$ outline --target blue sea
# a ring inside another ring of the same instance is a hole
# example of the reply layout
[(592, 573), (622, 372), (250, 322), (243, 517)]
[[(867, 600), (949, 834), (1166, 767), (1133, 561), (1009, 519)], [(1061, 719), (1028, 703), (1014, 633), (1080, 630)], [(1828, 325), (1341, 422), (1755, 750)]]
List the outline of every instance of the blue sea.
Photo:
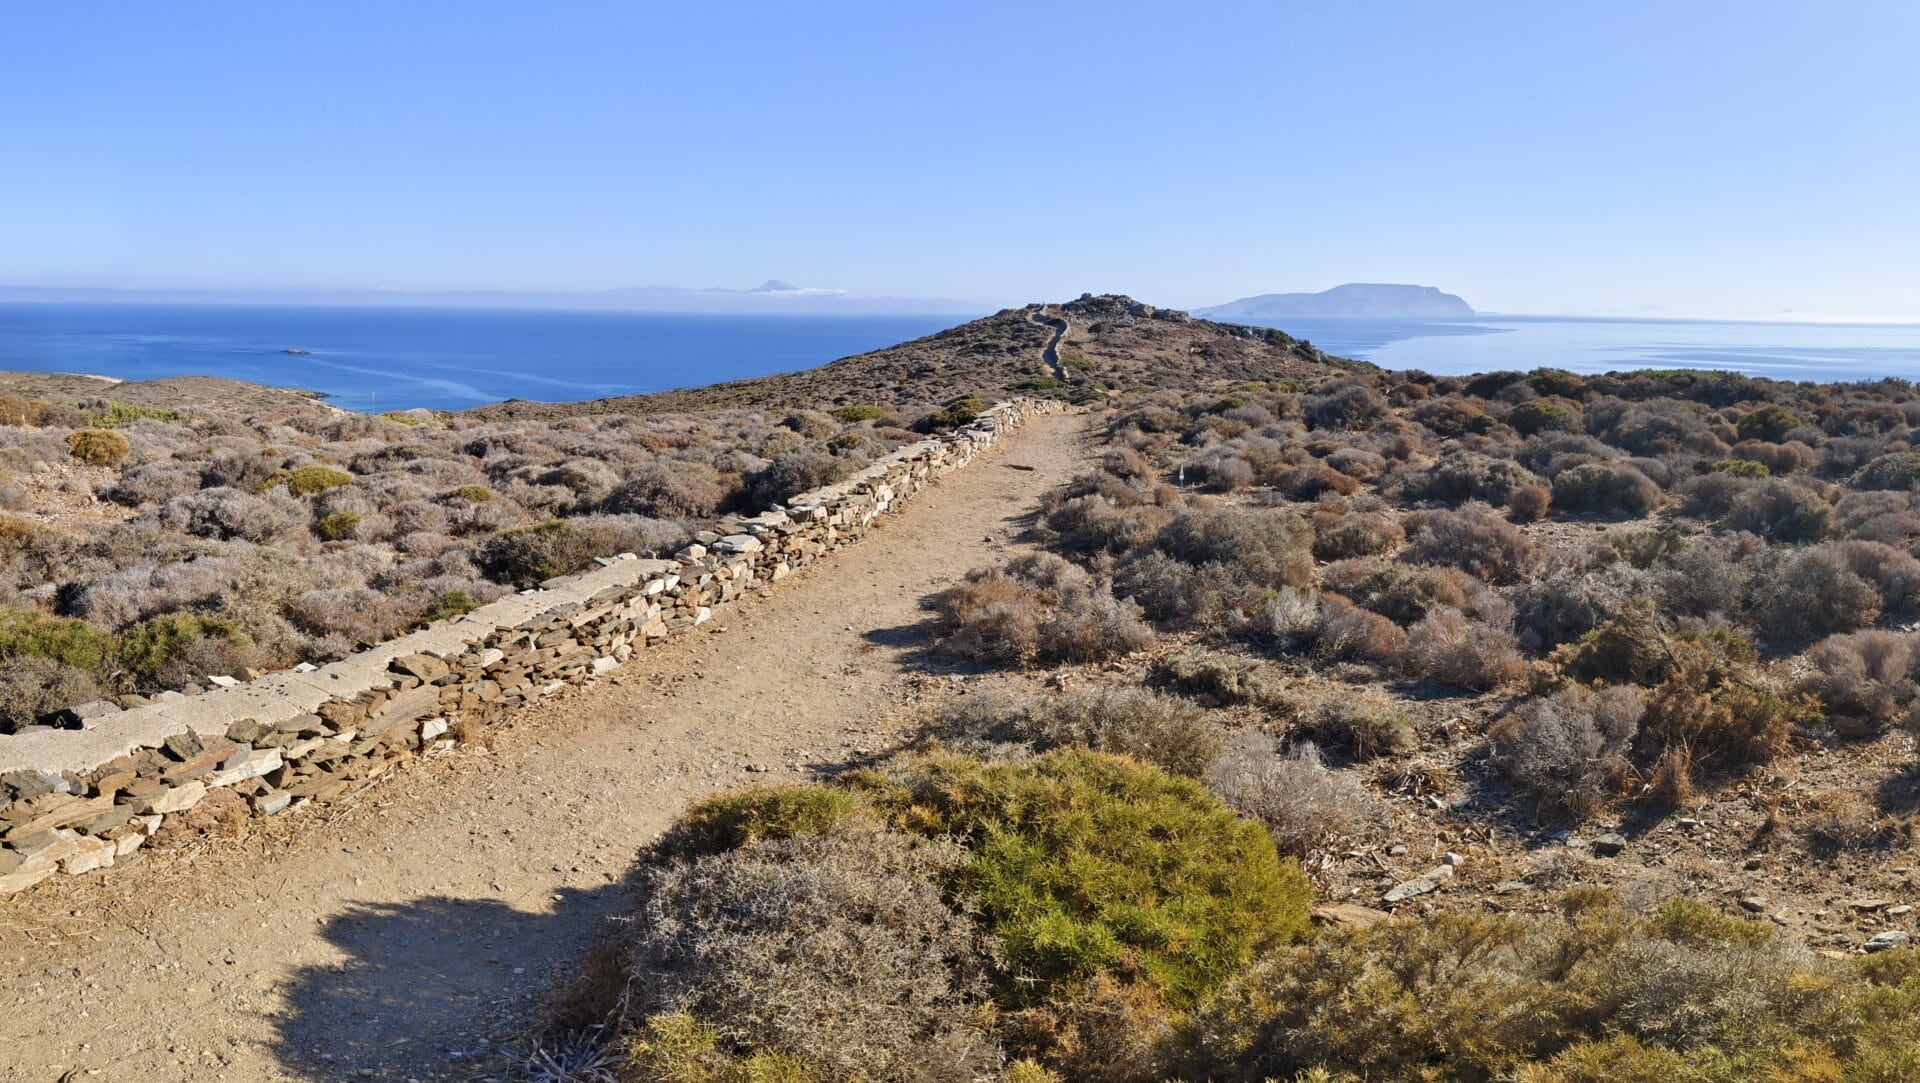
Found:
[(1487, 316), (1440, 321), (1321, 317), (1239, 321), (1279, 327), (1335, 355), (1367, 360), (1395, 370), (1417, 369), (1443, 376), (1552, 366), (1583, 374), (1640, 368), (1724, 369), (1782, 380), (1851, 381), (1896, 377), (1920, 380), (1920, 324), (1864, 324), (1713, 321), (1705, 320)]
[[(0, 369), (81, 372), (135, 380), (187, 374), (222, 376), (321, 392), (338, 405), (357, 410), (460, 409), (511, 398), (558, 401), (643, 393), (797, 370), (930, 334), (964, 319), (952, 316), (762, 316), (491, 309), (229, 306), (0, 302)], [(1369, 360), (1389, 368), (1452, 374), (1549, 366), (1585, 373), (1645, 367), (1721, 368), (1782, 379), (1851, 380), (1920, 376), (1920, 325), (1840, 324), (1490, 316), (1447, 321), (1307, 317), (1268, 321), (1337, 355)]]
[(562, 401), (644, 393), (798, 370), (923, 336), (961, 321), (953, 316), (806, 317), (530, 310), (313, 306), (302, 307), (0, 302), (0, 369), (75, 372), (138, 380), (180, 375), (212, 375), (320, 392), (342, 408), (379, 411), (417, 407), (456, 410), (513, 398)]

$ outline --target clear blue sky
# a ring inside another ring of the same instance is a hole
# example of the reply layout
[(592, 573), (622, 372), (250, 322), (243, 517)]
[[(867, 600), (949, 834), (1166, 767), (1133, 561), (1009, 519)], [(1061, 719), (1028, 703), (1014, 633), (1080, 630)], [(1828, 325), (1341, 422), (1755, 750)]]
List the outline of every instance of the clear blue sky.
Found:
[(1353, 280), (1433, 283), (1497, 311), (1618, 311), (1649, 303), (1682, 313), (1920, 314), (1920, 4), (1652, 3), (841, 4), (468, 3), (12, 4), (0, 26), (0, 283), (18, 285), (584, 289), (640, 284), (749, 286), (766, 277), (875, 293), (1016, 302), (1111, 289), (1182, 307)]

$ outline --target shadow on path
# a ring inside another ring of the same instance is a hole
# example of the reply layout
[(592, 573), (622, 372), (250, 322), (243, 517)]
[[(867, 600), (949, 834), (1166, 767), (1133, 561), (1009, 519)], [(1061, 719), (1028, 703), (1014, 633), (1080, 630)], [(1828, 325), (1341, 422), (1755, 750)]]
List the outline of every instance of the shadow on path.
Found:
[(326, 923), (322, 935), (349, 958), (338, 964), (301, 967), (287, 992), (288, 1012), (277, 1021), (276, 1052), (290, 1073), (325, 1083), (370, 1080), (469, 1080), (504, 1077), (501, 1056), (530, 1029), (514, 1015), (540, 1003), (555, 962), (579, 958), (602, 920), (631, 904), (629, 886), (616, 882), (600, 889), (564, 889), (549, 912), (521, 912), (497, 900), (428, 896), (406, 904), (357, 904)]

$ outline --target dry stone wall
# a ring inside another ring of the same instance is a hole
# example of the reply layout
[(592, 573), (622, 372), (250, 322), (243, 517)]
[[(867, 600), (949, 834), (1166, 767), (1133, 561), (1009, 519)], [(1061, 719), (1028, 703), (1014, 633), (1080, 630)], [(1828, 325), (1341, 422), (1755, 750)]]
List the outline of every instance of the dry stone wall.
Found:
[(96, 703), (76, 712), (81, 729), (32, 729), (0, 738), (0, 895), (16, 892), (58, 872), (73, 874), (99, 869), (138, 849), (173, 819), (267, 815), (352, 794), (409, 761), (474, 737), (518, 706), (607, 672), (649, 646), (701, 627), (718, 608), (862, 537), (877, 519), (935, 479), (961, 466), (1035, 414), (1063, 411), (1062, 403), (1020, 399), (995, 407), (962, 429), (899, 449), (843, 482), (795, 497), (784, 508), (720, 521), (672, 559), (640, 559), (628, 553), (602, 558), (597, 569), (562, 578), (322, 667), (307, 666), (191, 696), (168, 692), (130, 710)]

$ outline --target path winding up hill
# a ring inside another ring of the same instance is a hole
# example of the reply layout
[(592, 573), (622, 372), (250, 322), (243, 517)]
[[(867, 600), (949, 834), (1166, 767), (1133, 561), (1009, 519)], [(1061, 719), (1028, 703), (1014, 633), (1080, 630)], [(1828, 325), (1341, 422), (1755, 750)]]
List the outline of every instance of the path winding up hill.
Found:
[(621, 881), (634, 854), (694, 800), (722, 788), (831, 770), (898, 744), (914, 700), (948, 686), (928, 647), (923, 597), (1015, 547), (1041, 495), (1091, 461), (1087, 415), (1041, 417), (977, 462), (925, 492), (872, 537), (730, 611), (721, 630), (644, 652), (609, 678), (544, 703), (503, 726), (490, 749), (463, 748), (318, 816), (291, 817), (248, 839), (156, 854), (103, 880), (83, 878), (25, 896), (0, 912), (0, 1077), (10, 1080), (418, 1080), (484, 1078), (500, 1070), (496, 1043), (510, 1040), (557, 970), (573, 963), (601, 920), (627, 904)]

